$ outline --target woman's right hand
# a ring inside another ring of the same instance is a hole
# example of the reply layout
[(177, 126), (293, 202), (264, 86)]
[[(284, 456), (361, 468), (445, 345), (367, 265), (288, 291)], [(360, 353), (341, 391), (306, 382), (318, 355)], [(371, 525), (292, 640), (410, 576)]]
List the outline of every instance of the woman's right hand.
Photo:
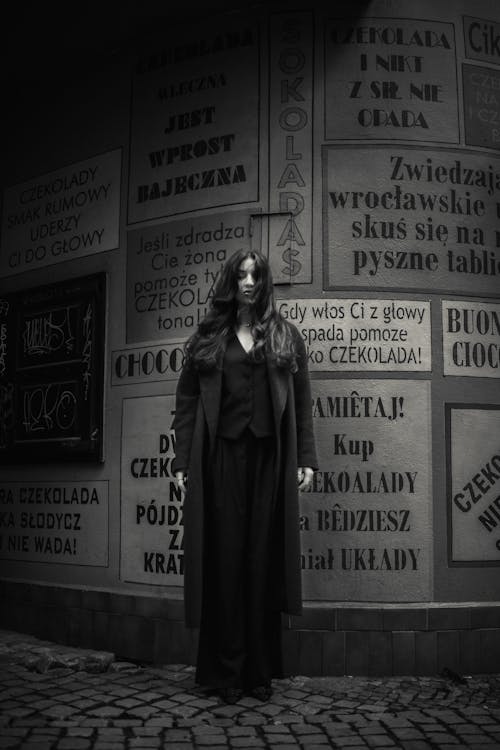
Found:
[(186, 493), (187, 476), (186, 472), (182, 471), (177, 471), (174, 476), (178, 487), (180, 488), (182, 496), (184, 497)]

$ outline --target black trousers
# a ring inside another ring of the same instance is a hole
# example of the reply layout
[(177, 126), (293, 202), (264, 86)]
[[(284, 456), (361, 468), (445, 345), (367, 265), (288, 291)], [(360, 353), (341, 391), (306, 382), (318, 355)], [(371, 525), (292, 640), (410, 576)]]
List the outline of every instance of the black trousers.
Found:
[(276, 474), (274, 438), (257, 438), (248, 430), (237, 440), (217, 438), (212, 465), (209, 470), (210, 479), (205, 510), (204, 584), (196, 678), (199, 683), (216, 687), (231, 687), (250, 688), (271, 683), (271, 678), (282, 676), (281, 655), (281, 614), (273, 600), (270, 582), (276, 555), (274, 547), (275, 521), (273, 498)]

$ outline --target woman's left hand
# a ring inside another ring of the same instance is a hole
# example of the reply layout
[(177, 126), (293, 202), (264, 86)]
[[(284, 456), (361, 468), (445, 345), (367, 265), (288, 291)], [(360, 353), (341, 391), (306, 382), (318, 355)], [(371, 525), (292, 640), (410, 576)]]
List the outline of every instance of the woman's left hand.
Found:
[(311, 467), (298, 467), (298, 487), (299, 491), (304, 491), (309, 489), (311, 485), (314, 472)]

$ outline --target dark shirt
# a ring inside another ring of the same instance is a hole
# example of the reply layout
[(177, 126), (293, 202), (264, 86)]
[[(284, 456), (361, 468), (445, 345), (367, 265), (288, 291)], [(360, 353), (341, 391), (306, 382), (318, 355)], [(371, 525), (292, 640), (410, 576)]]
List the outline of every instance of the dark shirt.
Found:
[(273, 435), (273, 414), (267, 366), (266, 361), (255, 362), (250, 354), (245, 351), (236, 334), (233, 334), (228, 341), (223, 364), (221, 403), (217, 434), (222, 437), (236, 440), (248, 427), (257, 438)]

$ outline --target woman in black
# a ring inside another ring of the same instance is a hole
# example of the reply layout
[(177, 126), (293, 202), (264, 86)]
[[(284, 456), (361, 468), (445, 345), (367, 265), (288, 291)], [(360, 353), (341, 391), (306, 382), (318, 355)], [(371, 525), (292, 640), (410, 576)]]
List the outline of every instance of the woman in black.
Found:
[(271, 678), (281, 676), (281, 612), (300, 614), (301, 606), (298, 490), (309, 489), (316, 463), (306, 351), (300, 334), (276, 311), (271, 273), (267, 260), (260, 253), (240, 251), (227, 261), (218, 280), (208, 314), (185, 346), (185, 362), (177, 388), (174, 426), (176, 437), (175, 477), (185, 496), (185, 605), (187, 626), (200, 626), (200, 634), (196, 677), (199, 683), (216, 687), (225, 701), (236, 703), (245, 691), (264, 701), (271, 696)]

